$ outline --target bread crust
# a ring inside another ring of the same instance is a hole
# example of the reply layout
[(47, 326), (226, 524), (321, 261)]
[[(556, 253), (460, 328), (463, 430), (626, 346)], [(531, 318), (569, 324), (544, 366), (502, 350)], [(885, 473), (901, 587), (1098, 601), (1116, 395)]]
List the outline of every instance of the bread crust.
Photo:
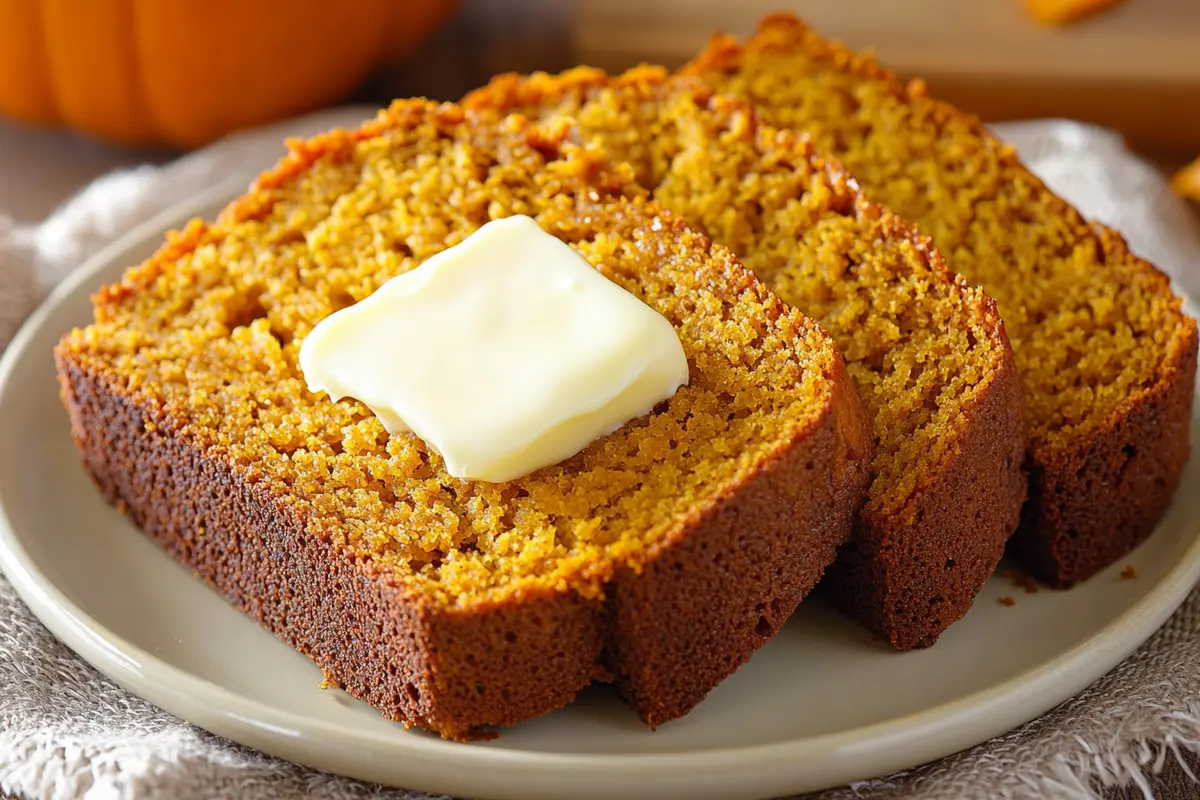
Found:
[[(1196, 322), (1182, 313), (1180, 299), (1173, 297), (1178, 325), (1166, 335), (1161, 359), (1149, 384), (1130, 393), (1099, 428), (1064, 445), (1050, 446), (1031, 442), (1026, 461), (1029, 477), (1028, 497), (1012, 550), (1035, 576), (1052, 587), (1066, 588), (1087, 579), (1129, 553), (1152, 532), (1170, 504), (1190, 452), (1190, 424), (1195, 385), (1197, 342)], [(938, 125), (951, 118), (962, 122), (973, 136), (998, 151), (1002, 163), (1024, 170), (1014, 150), (997, 141), (977, 118), (929, 96), (925, 84), (917, 79), (905, 85), (874, 59), (816, 35), (805, 22), (786, 12), (764, 17), (754, 38), (744, 45), (731, 36), (718, 35), (680, 73), (694, 76), (735, 68), (746, 50), (785, 52), (800, 49), (849, 73), (888, 84), (899, 103), (927, 103), (930, 119)], [(1118, 233), (1095, 224), (1095, 246), (1105, 262), (1132, 261), (1159, 286), (1164, 297), (1172, 298), (1169, 279), (1152, 265), (1132, 255)], [(1032, 186), (1046, 195), (1054, 195), (1036, 176), (1028, 175)], [(1077, 214), (1071, 206), (1055, 197), (1064, 213)]]
[[(952, 456), (922, 478), (918, 488), (899, 509), (879, 513), (868, 503), (856, 520), (853, 540), (844, 547), (819, 589), (835, 606), (901, 651), (932, 645), (947, 628), (962, 617), (1003, 556), (1007, 542), (1017, 526), (1026, 491), (1023, 392), (1003, 323), (990, 296), (969, 293), (964, 280), (950, 270), (930, 239), (918, 232), (911, 224), (867, 198), (841, 164), (815, 152), (811, 144), (784, 131), (779, 136), (763, 135), (828, 173), (838, 205), (878, 222), (889, 243), (911, 243), (930, 271), (959, 292), (963, 303), (970, 303), (1001, 357), (991, 364), (976, 396), (964, 405)], [(745, 120), (755, 120), (752, 106), (732, 98), (710, 99), (711, 91), (696, 81), (671, 77), (663, 68), (643, 66), (614, 77), (594, 68), (576, 68), (561, 74), (501, 75), (463, 100), (465, 107), (506, 112), (553, 108), (569, 97), (581, 102), (601, 92), (630, 89), (652, 102), (656, 92), (691, 91), (711, 105), (737, 106)], [(617, 130), (612, 138), (621, 142), (628, 133)]]

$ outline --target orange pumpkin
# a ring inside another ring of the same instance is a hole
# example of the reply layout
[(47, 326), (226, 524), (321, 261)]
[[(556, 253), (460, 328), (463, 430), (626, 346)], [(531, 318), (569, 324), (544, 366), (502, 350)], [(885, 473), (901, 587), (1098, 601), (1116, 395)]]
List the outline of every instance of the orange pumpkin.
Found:
[(262, 123), (333, 102), (355, 87), (382, 61), (408, 53), (458, 4), (458, 0), (355, 0), (343, 3), (315, 0), (0, 0), (0, 113), (34, 123), (65, 124), (105, 139), (130, 144), (164, 144), (187, 147), (202, 144), (237, 128)]

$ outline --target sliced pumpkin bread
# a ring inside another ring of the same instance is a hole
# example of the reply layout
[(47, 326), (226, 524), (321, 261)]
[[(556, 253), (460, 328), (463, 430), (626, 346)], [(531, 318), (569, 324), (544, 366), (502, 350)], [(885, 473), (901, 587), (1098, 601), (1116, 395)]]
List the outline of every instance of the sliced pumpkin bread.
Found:
[[(593, 679), (615, 680), (646, 724), (657, 725), (687, 712), (776, 632), (846, 542), (866, 487), (871, 445), (866, 419), (836, 346), (817, 325), (782, 303), (730, 254), (647, 200), (625, 171), (515, 120), (406, 100), (359, 129), (291, 143), (290, 154), (209, 225), (195, 221), (95, 299), (95, 324), (68, 334), (55, 351), (62, 390), (85, 466), (106, 496), (179, 560), (276, 635), (314, 660), (330, 681), (398, 720), (462, 739), (487, 726), (515, 723), (563, 705)], [(528, 214), (599, 270), (673, 322), (688, 359), (692, 379), (668, 401), (558, 464), (506, 483), (464, 481), (448, 476), (441, 458), (413, 434), (390, 435), (365, 405), (310, 392), (297, 362), (300, 345), (316, 324), (496, 218)]]
[(905, 85), (871, 59), (822, 38), (792, 15), (765, 18), (754, 37), (743, 46), (730, 37), (718, 37), (683, 72), (752, 101), (768, 123), (806, 133), (819, 151), (838, 157), (867, 193), (917, 225), (947, 257), (950, 266), (997, 299), (1027, 392), (1030, 490), (1014, 549), (1037, 576), (1055, 587), (1071, 586), (1125, 555), (1152, 531), (1172, 498), (1188, 455), (1197, 352), (1196, 322), (1184, 315), (1166, 276), (1131, 252), (1118, 232), (1087, 220), (1024, 167), (1013, 149), (992, 136), (977, 118), (931, 98), (921, 81)]
[(869, 498), (857, 521), (855, 534), (822, 584), (836, 604), (900, 650), (929, 645), (965, 612), (1000, 560), (1024, 499), (1022, 395), (1009, 344), (992, 300), (951, 273), (929, 241), (898, 216), (868, 200), (838, 163), (821, 158), (798, 136), (762, 125), (745, 102), (716, 95), (703, 80), (670, 77), (661, 69), (643, 66), (616, 78), (584, 67), (559, 75), (503, 76), (463, 100), (470, 108), (521, 112), (633, 166), (638, 179), (658, 201), (733, 250), (773, 291), (819, 321), (840, 346), (872, 419), (876, 450)]

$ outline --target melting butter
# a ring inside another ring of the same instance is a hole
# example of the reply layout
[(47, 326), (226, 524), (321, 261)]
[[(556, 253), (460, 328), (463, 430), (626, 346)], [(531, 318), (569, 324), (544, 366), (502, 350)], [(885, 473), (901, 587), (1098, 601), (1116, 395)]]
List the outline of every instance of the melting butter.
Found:
[(372, 409), (392, 436), (411, 431), (442, 456), (452, 477), (493, 482), (510, 481), (575, 455), (594, 440), (647, 413), (689, 381), (688, 364), (679, 339), (670, 321), (594, 269), (586, 260), (527, 216), (516, 216), (487, 223), (467, 239), (384, 284), (368, 298), (321, 321), (301, 344), (300, 364), (311, 391), (328, 393), (334, 402), (350, 396)]

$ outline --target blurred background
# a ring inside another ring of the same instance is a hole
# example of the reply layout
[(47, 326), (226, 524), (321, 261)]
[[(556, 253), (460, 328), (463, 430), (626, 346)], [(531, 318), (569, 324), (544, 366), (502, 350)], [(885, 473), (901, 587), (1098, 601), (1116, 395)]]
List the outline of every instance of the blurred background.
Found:
[(692, 55), (715, 30), (746, 36), (764, 13), (784, 7), (798, 12), (822, 31), (857, 47), (870, 47), (902, 77), (923, 76), (936, 94), (990, 120), (1061, 116), (1098, 123), (1121, 131), (1133, 147), (1167, 170), (1179, 167), (1200, 153), (1200, 0), (708, 0), (358, 0), (351, 4), (318, 0), (0, 0), (0, 211), (20, 221), (36, 221), (89, 180), (113, 168), (170, 159), (229, 131), (321, 107), (353, 102), (383, 104), (395, 96), (422, 95), (451, 100), (500, 71), (556, 70), (581, 62), (618, 70), (645, 60), (675, 66)]

